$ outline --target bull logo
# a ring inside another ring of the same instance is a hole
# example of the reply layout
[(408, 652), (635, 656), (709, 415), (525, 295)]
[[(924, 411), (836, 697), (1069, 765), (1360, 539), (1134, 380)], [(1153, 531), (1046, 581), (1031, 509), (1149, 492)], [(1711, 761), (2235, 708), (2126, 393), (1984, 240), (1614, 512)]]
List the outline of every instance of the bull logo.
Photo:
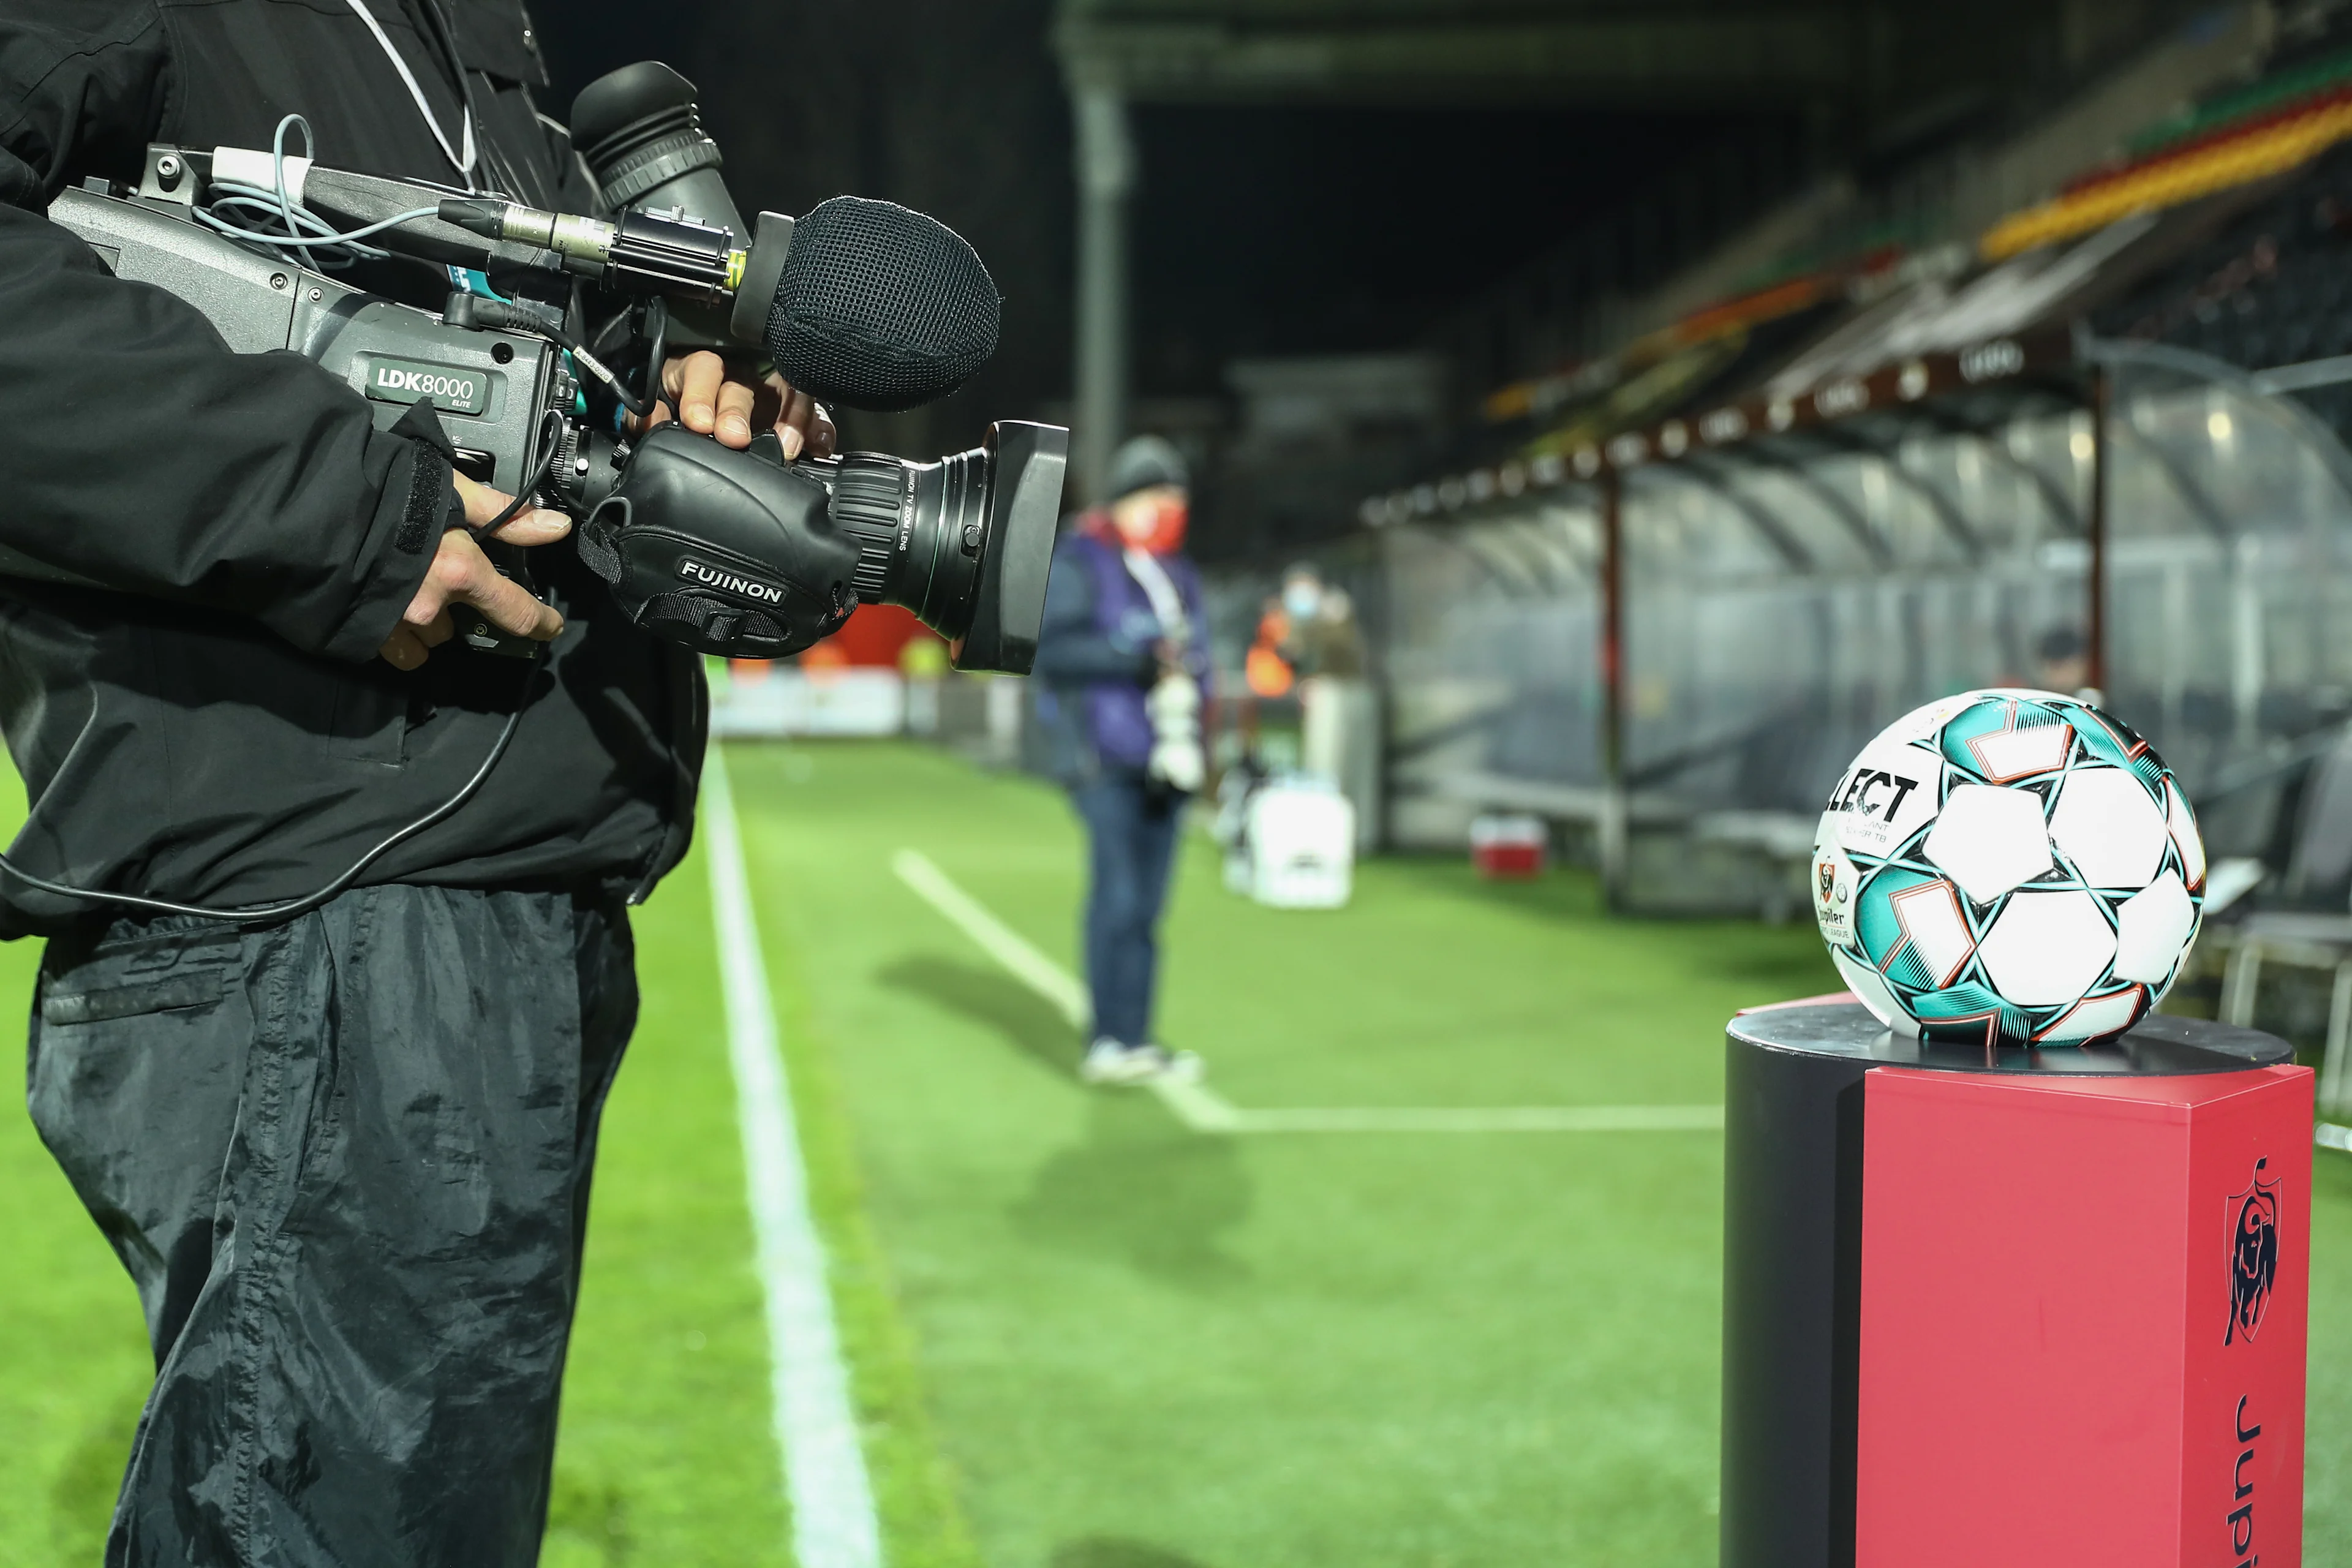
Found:
[(2253, 1342), (2273, 1291), (2278, 1261), (2279, 1182), (2262, 1179), (2268, 1161), (2258, 1159), (2252, 1186), (2228, 1200), (2231, 1292), (2231, 1320), (2225, 1333), (2225, 1346), (2239, 1337)]

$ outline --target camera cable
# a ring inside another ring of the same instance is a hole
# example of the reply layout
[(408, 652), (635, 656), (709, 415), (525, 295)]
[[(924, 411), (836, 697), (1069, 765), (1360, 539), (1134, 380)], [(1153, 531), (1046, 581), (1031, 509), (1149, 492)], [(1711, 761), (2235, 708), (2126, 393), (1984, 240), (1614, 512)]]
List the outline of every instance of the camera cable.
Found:
[(523, 689), (491, 749), (468, 780), (441, 805), (396, 830), (358, 858), (345, 871), (314, 892), (292, 900), (260, 907), (226, 908), (189, 904), (144, 896), (76, 887), (33, 875), (0, 853), (0, 869), (30, 888), (57, 896), (151, 914), (189, 916), (243, 925), (278, 923), (313, 910), (350, 889), (365, 870), (390, 851), (450, 817), (475, 796), (509, 750), (529, 705), (530, 683), (539, 668), (535, 659), (526, 669)]
[(644, 376), (644, 400), (649, 409), (657, 405), (666, 390), (664, 377), (666, 367), (668, 305), (667, 300), (656, 294), (649, 300), (646, 308), (646, 329), (649, 343)]
[[(491, 121), (478, 100), (474, 72), (469, 70), (457, 44), (448, 15), (439, 0), (417, 0), (415, 9), (425, 20), (419, 36), (437, 51), (442, 67), (454, 83), (471, 124), (488, 125)], [(480, 163), (488, 165), (488, 182), (467, 174), (469, 190), (478, 194), (489, 190), (502, 191), (542, 206), (554, 205), (554, 191), (538, 169), (530, 168), (531, 179), (523, 179), (523, 171), (507, 158), (495, 137), (485, 136), (477, 143)], [(526, 28), (525, 42), (537, 53)]]
[[(542, 413), (540, 427), (540, 437), (542, 449), (539, 461), (505, 507), (489, 521), (478, 526), (467, 524), (467, 531), (478, 538), (491, 535), (517, 517), (547, 481), (559, 455), (562, 417), (561, 411), (551, 408)], [(557, 427), (551, 431), (551, 421)]]
[[(381, 260), (390, 253), (362, 243), (371, 237), (416, 218), (435, 216), (438, 206), (412, 208), (348, 232), (338, 232), (291, 197), (287, 175), (285, 142), (289, 130), (300, 129), (305, 158), (316, 155), (311, 127), (303, 116), (293, 112), (282, 118), (272, 135), (273, 189), (231, 181), (213, 182), (215, 199), (192, 209), (192, 216), (205, 226), (230, 238), (267, 247), (281, 259), (320, 270), (347, 263), (352, 257)], [(251, 210), (281, 224), (286, 232), (273, 235), (225, 218), (217, 209)], [(322, 266), (312, 248), (345, 253)]]
[[(249, 909), (211, 907), (74, 886), (43, 879), (18, 867), (4, 853), (0, 853), (0, 869), (26, 886), (57, 896), (153, 914), (192, 916), (245, 925), (273, 923), (291, 919), (320, 907), (350, 889), (370, 866), (400, 845), (449, 818), (477, 795), (511, 745), (529, 704), (529, 683), (539, 664), (535, 658), (525, 670), (523, 687), (489, 752), (467, 782), (443, 804), (396, 830), (358, 858), (345, 871), (318, 890), (291, 900)], [(551, 473), (559, 449), (542, 417), (543, 450), (537, 467), (508, 506), (489, 521), (467, 531), (478, 537), (493, 533), (518, 514)], [(561, 418), (552, 409), (547, 417)]]
[(453, 295), (444, 319), (455, 324), (487, 328), (543, 338), (569, 353), (576, 363), (604, 384), (627, 413), (641, 418), (647, 416), (653, 405), (651, 399), (640, 397), (628, 387), (625, 377), (605, 364), (573, 333), (512, 302), (470, 295)]
[(478, 158), (470, 96), (467, 91), (461, 65), (457, 84), (460, 101), (462, 154), (453, 147), (406, 61), (402, 58), (364, 0), (347, 0), (350, 9), (358, 15), (394, 68), (441, 150), (471, 191), (475, 189), (474, 176)]

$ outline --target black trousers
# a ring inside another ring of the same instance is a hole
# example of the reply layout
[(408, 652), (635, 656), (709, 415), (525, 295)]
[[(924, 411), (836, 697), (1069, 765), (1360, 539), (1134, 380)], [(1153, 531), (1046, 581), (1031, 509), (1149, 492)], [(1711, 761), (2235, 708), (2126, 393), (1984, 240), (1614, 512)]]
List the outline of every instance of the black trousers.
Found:
[(637, 1009), (629, 930), (620, 909), (562, 895), (387, 887), (357, 891), (283, 927), (247, 931), (197, 920), (121, 921), (90, 944), (51, 943), (30, 1032), (30, 1105), (38, 1130), (138, 1285), (158, 1365), (113, 1520), (106, 1563), (261, 1568), (531, 1564), (543, 1528), (562, 1365), (576, 1293), (598, 1117)]

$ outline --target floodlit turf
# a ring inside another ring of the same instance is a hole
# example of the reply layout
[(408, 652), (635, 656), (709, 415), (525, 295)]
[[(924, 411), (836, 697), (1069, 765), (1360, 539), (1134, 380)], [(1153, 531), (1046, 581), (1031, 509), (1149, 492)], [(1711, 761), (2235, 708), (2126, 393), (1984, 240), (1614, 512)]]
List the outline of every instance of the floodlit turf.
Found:
[[(100, 1235), (90, 1223), (31, 1127), (19, 1090), (0, 1110), (0, 1205), (7, 1260), (0, 1268), (0, 1563), (9, 1568), (93, 1568), (100, 1561), (107, 1517), (152, 1364), (135, 1295)], [(18, 942), (0, 948), (0, 1016), (23, 1020), (38, 960), (37, 944)], [(10, 1078), (22, 1089), (22, 1056)]]
[[(637, 919), (645, 1017), (607, 1111), (584, 1291), (572, 1352), (545, 1558), (551, 1568), (618, 1568), (622, 1564), (787, 1564), (791, 1559), (767, 1395), (767, 1345), (750, 1243), (723, 1024), (709, 943), (709, 897), (698, 858), (682, 868)], [(135, 1298), (119, 1266), (34, 1135), (17, 1094), (0, 1111), (0, 1215), (5, 1215), (6, 1262), (0, 1274), (0, 1568), (93, 1568), (151, 1365)], [(0, 946), (0, 1016), (23, 1017), (38, 954), (37, 943)]]
[(2310, 1360), (2305, 1483), (2306, 1529), (2304, 1561), (2313, 1568), (2352, 1562), (2352, 1154), (2322, 1150), (2315, 1157)]
[(668, 879), (636, 918), (642, 1018), (604, 1118), (583, 1290), (571, 1355), (544, 1562), (551, 1568), (619, 1568), (623, 1564), (786, 1564), (792, 1562), (768, 1398), (768, 1357), (760, 1285), (751, 1266), (750, 1227), (704, 873), (698, 853)]
[[(1077, 840), (1057, 795), (920, 752), (848, 746), (739, 747), (730, 754), (767, 942), (782, 985), (803, 1117), (845, 1121), (944, 1461), (990, 1568), (1238, 1568), (1257, 1563), (1450, 1564), (1714, 1562), (1720, 1140), (1706, 1134), (1322, 1135), (1225, 1141), (1186, 1134), (1148, 1098), (1081, 1090), (1069, 1077), (1077, 1044), (1059, 1018), (883, 872), (894, 849), (916, 847), (1043, 949), (1066, 963), (1073, 946)], [(1204, 846), (1192, 846), (1171, 921), (1167, 1038), (1209, 1055), (1215, 1085), (1243, 1106), (1670, 1103), (1719, 1099), (1721, 1021), (1737, 1005), (1832, 986), (1810, 930), (1605, 921), (1581, 878), (1491, 889), (1450, 864), (1367, 866), (1355, 907), (1339, 914), (1271, 913), (1223, 894)], [(2352, 1298), (2352, 1162), (2325, 1154), (2318, 1184), (2309, 1563), (2352, 1559), (2352, 1315), (2330, 1307)]]
[[(1076, 838), (1057, 795), (919, 752), (847, 747), (736, 750), (734, 770), (767, 942), (805, 1005), (787, 1048), (830, 1063), (866, 1184), (867, 1211), (895, 1273), (943, 1449), (986, 1563), (1053, 1568), (1282, 1563), (1412, 1563), (1713, 1560), (1720, 1143), (1713, 1134), (1328, 1135), (1234, 1141), (1186, 1134), (1149, 1098), (1081, 1090), (1069, 1028), (886, 873), (893, 850), (916, 847), (1042, 948), (1066, 960), (1073, 946)], [(1204, 846), (1191, 847), (1171, 925), (1167, 1039), (1207, 1054), (1219, 1089), (1244, 1106), (1682, 1103), (1719, 1100), (1721, 1022), (1738, 1004), (1828, 988), (1819, 942), (1804, 930), (1601, 923), (1580, 879), (1491, 890), (1452, 866), (1368, 866), (1356, 906), (1339, 914), (1271, 913), (1223, 894)]]
[[(1057, 794), (910, 747), (737, 746), (730, 754), (812, 1183), (893, 1568), (1223, 1568), (1714, 1562), (1720, 1140), (1710, 1133), (1191, 1135), (1148, 1096), (1082, 1090), (1068, 1026), (888, 873), (893, 852), (914, 847), (1060, 963), (1073, 951), (1078, 841)], [(1719, 1099), (1721, 1020), (1737, 1005), (1832, 986), (1810, 930), (1604, 921), (1580, 877), (1493, 889), (1448, 863), (1368, 865), (1349, 910), (1280, 915), (1224, 894), (1196, 842), (1171, 914), (1166, 1037), (1208, 1055), (1214, 1086), (1243, 1107), (1678, 1104)], [(696, 858), (638, 916), (646, 1016), (609, 1111), (546, 1559), (558, 1568), (789, 1563), (704, 875)], [(1, 1110), (0, 1568), (91, 1565), (147, 1365), (135, 1301), (11, 1098)], [(2308, 1563), (2352, 1561), (2352, 1159), (2323, 1152), (2317, 1179)], [(21, 1016), (36, 952), (0, 947), (0, 1016)]]

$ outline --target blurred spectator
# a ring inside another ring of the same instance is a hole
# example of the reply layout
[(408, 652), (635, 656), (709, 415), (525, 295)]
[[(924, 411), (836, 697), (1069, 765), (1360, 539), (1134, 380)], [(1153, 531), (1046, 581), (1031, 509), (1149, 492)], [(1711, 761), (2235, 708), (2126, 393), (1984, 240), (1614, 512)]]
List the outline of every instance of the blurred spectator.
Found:
[(1088, 1083), (1136, 1084), (1164, 1077), (1198, 1078), (1201, 1061), (1192, 1052), (1171, 1052), (1149, 1037), (1157, 966), (1157, 933), (1185, 803), (1202, 784), (1202, 705), (1209, 670), (1205, 617), (1198, 573), (1181, 552), (1188, 515), (1189, 473), (1181, 455), (1164, 439), (1144, 436), (1127, 442), (1115, 456), (1105, 505), (1084, 513), (1058, 548), (1049, 583), (1035, 672), (1044, 686), (1038, 705), (1055, 763), (1089, 833), (1090, 875), (1083, 938), (1096, 1033), (1079, 1070)]
[(2091, 673), (2087, 642), (2080, 632), (2070, 626), (2056, 626), (2045, 632), (2036, 644), (2038, 689), (2064, 695), (2084, 696), (2089, 692)]
[(1262, 604), (1260, 621), (1244, 662), (1244, 682), (1253, 697), (1276, 700), (1290, 694), (1296, 680), (1295, 670), (1284, 650), (1290, 635), (1290, 623), (1279, 596), (1270, 595)]
[(1314, 565), (1301, 563), (1286, 573), (1281, 608), (1289, 628), (1283, 646), (1287, 665), (1300, 676), (1302, 769), (1329, 780), (1354, 806), (1357, 851), (1368, 849), (1378, 837), (1380, 759), (1377, 698), (1365, 675), (1365, 649), (1350, 596), (1341, 588), (1325, 583)]
[(1286, 574), (1280, 606), (1287, 627), (1279, 646), (1286, 661), (1299, 678), (1323, 676), (1357, 679), (1364, 674), (1364, 651), (1350, 597), (1342, 589), (1324, 584), (1316, 566), (1304, 563), (1292, 565)]

